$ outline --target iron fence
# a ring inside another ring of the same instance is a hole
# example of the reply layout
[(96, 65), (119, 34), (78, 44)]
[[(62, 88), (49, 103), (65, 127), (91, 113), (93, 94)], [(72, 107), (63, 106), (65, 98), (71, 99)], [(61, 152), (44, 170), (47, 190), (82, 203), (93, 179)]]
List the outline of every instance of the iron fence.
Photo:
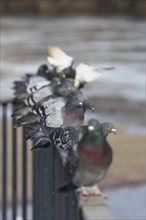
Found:
[[(45, 150), (40, 150), (32, 152), (28, 148), (28, 144), (25, 140), (25, 131), (22, 127), (21, 134), (18, 134), (18, 128), (16, 128), (16, 124), (15, 119), (10, 117), (12, 106), (9, 102), (1, 104), (2, 138), (2, 151), (1, 155), (2, 161), (1, 177), (2, 181), (2, 210), (1, 212), (2, 220), (17, 219), (18, 215), (18, 211), (19, 207), (23, 210), (19, 216), (24, 220), (78, 220), (82, 217), (79, 213), (79, 209), (78, 202), (76, 196), (74, 192), (66, 193), (59, 193), (57, 190), (60, 184), (64, 182), (65, 178), (65, 173), (58, 155), (54, 147), (50, 147)], [(12, 194), (8, 196), (9, 187), (11, 187)], [(28, 158), (28, 154), (32, 156), (32, 163)], [(10, 174), (12, 177), (9, 184), (8, 177)], [(11, 166), (7, 164), (11, 158)], [(28, 183), (30, 177), (32, 179), (31, 183), (32, 184)], [(18, 192), (20, 187), (21, 184), (21, 192)], [(9, 211), (7, 210), (11, 210), (11, 214), (8, 215)], [(12, 148), (9, 152), (8, 148)], [(11, 147), (8, 147), (10, 143)], [(21, 161), (19, 160), (21, 155)], [(31, 165), (32, 169), (29, 169)], [(17, 170), (20, 169), (20, 172)]]

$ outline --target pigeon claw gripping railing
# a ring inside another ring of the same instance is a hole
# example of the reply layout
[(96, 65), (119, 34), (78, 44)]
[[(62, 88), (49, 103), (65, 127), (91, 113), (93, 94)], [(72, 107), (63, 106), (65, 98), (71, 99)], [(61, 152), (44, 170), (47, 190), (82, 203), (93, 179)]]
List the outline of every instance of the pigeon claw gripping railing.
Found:
[[(15, 119), (10, 117), (12, 107), (11, 103), (1, 103), (2, 135), (2, 153), (0, 153), (2, 164), (2, 181), (2, 213), (2, 220), (15, 220), (19, 217), (24, 220), (76, 220), (94, 219), (115, 219), (110, 214), (107, 208), (105, 201), (101, 198), (90, 197), (88, 198), (80, 197), (78, 200), (74, 192), (64, 193), (58, 193), (58, 187), (66, 180), (66, 175), (60, 159), (56, 150), (52, 146), (44, 150), (30, 151), (31, 148), (25, 140), (25, 130), (21, 128), (21, 135), (17, 134), (20, 129), (16, 129), (16, 123)], [(12, 175), (11, 182), (8, 185), (8, 174)], [(22, 209), (22, 215), (18, 214), (18, 210)], [(9, 187), (11, 187), (11, 194), (8, 195)], [(28, 154), (32, 156), (31, 162), (28, 157)], [(31, 185), (29, 182), (29, 177), (32, 178)], [(79, 204), (80, 202), (81, 209), (79, 209)], [(21, 188), (21, 196), (20, 192), (19, 188)], [(11, 162), (11, 165), (7, 165)]]

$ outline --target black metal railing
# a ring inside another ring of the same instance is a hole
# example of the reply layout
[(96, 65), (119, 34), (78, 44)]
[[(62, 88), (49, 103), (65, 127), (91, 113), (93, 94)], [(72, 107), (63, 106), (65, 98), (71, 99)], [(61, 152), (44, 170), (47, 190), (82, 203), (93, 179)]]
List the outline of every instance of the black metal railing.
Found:
[[(2, 110), (1, 116), (2, 120), (2, 153), (1, 155), (2, 161), (2, 219), (5, 220), (11, 219), (13, 220), (17, 219), (18, 213), (18, 207), (21, 207), (22, 211), (21, 217), (24, 220), (76, 220), (80, 219), (78, 203), (76, 196), (74, 192), (63, 194), (58, 192), (57, 190), (59, 186), (65, 179), (65, 173), (58, 155), (55, 148), (51, 147), (45, 150), (42, 150), (31, 152), (24, 138), (25, 134), (25, 131), (22, 127), (21, 136), (18, 132), (18, 128), (16, 128), (16, 124), (15, 119), (10, 118), (10, 111), (8, 115), (8, 108), (11, 109), (11, 104), (4, 103), (0, 105)], [(8, 173), (12, 175), (11, 183), (12, 193), (11, 192), (12, 198), (8, 198)], [(11, 129), (11, 148), (12, 154), (9, 156), (8, 145), (9, 133)], [(32, 178), (32, 184), (28, 183), (28, 173), (30, 171), (29, 166), (32, 166), (32, 171), (31, 175), (29, 174)], [(8, 172), (8, 161), (10, 157), (12, 162), (11, 171)], [(32, 155), (32, 163), (28, 160), (27, 149), (28, 153)], [(21, 195), (18, 196), (18, 187), (21, 183)], [(8, 210), (11, 210), (12, 215), (8, 217)], [(17, 162), (20, 156), (21, 158), (21, 164)], [(11, 128), (7, 121), (11, 121)], [(30, 207), (32, 208), (32, 213), (29, 213)], [(20, 147), (21, 149), (21, 155), (18, 154), (18, 149), (20, 153)], [(8, 206), (8, 199), (11, 200)], [(17, 172), (19, 168), (21, 171)], [(28, 190), (30, 195), (28, 195)]]

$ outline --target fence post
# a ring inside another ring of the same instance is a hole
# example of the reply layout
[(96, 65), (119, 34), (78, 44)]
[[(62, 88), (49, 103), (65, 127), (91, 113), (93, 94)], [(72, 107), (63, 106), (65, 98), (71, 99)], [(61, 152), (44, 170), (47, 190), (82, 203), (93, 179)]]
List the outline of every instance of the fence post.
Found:
[(2, 179), (2, 200), (3, 198), (2, 203), (2, 218), (5, 219), (6, 219), (7, 203), (7, 192), (6, 194), (7, 190), (7, 120), (6, 115), (7, 105), (5, 102), (2, 106), (3, 109), (2, 114), (3, 114), (2, 117), (3, 118), (2, 125), (2, 134), (3, 138), (2, 139), (3, 141), (2, 146), (3, 144), (2, 157), (2, 176), (3, 174)]
[(27, 219), (27, 151), (26, 151), (27, 149), (25, 137), (25, 129), (23, 126), (22, 131), (22, 213), (23, 219)]
[(54, 219), (54, 187), (53, 168), (54, 164), (53, 157), (53, 149), (54, 148), (50, 147), (48, 149), (44, 150), (38, 150), (33, 152), (33, 219), (42, 220)]
[(17, 210), (17, 135), (16, 122), (15, 118), (12, 118), (12, 135), (13, 133), (12, 140), (12, 146), (13, 144), (12, 149), (12, 219), (16, 220)]

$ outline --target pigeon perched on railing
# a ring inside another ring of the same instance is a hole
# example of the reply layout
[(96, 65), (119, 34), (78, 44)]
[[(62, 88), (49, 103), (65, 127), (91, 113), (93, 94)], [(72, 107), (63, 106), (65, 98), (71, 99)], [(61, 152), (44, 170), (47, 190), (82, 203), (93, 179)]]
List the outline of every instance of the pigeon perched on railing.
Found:
[[(86, 130), (87, 126), (75, 126), (61, 127), (55, 128), (43, 126), (41, 125), (37, 130), (37, 131), (32, 130), (31, 137), (35, 144), (32, 149), (33, 150), (41, 149), (45, 148), (50, 147), (50, 145), (54, 146), (57, 150), (62, 161), (62, 165), (63, 163), (64, 167), (67, 161), (68, 154), (71, 148), (80, 141), (82, 137)], [(29, 133), (30, 135), (30, 130)]]
[[(42, 125), (38, 128), (37, 132), (34, 130), (32, 130), (31, 137), (31, 139), (35, 141), (35, 144), (32, 150), (42, 149), (45, 148), (50, 147), (51, 144), (56, 147), (57, 150), (62, 160), (63, 165), (67, 164), (66, 169), (69, 173), (73, 173), (74, 171), (74, 167), (72, 162), (73, 156), (74, 158), (76, 154), (73, 146), (76, 146), (79, 142), (83, 136), (83, 135), (87, 133), (90, 125), (93, 126), (104, 126), (105, 123), (100, 124), (97, 120), (93, 119), (89, 119), (88, 125), (77, 126), (57, 127), (59, 128), (47, 127)], [(110, 122), (105, 124), (109, 124), (109, 126), (112, 126)], [(69, 153), (69, 159), (67, 159), (68, 155)], [(41, 142), (43, 139), (43, 143)]]
[(72, 79), (62, 79), (58, 77), (54, 77), (51, 81), (46, 84), (42, 85), (39, 89), (38, 86), (41, 84), (37, 83), (35, 87), (32, 87), (36, 90), (32, 90), (31, 94), (27, 94), (26, 97), (22, 99), (22, 97), (20, 100), (17, 96), (13, 101), (14, 107), (13, 111), (13, 115), (17, 117), (18, 118), (27, 114), (31, 112), (32, 112), (31, 108), (40, 101), (47, 96), (55, 94), (53, 95), (58, 96), (64, 96), (68, 94), (70, 92), (74, 90), (75, 90), (74, 83)]
[(15, 92), (14, 93), (15, 96), (20, 99), (23, 98), (25, 98), (34, 91), (38, 89), (42, 86), (43, 86), (49, 82), (53, 77), (54, 79), (54, 74), (49, 70), (47, 65), (44, 64), (40, 66), (36, 74), (29, 74), (29, 73), (22, 77), (22, 80), (18, 81), (14, 81), (14, 86), (13, 88)]
[(112, 161), (112, 155), (113, 155), (111, 146), (109, 144), (106, 140), (106, 138), (111, 131), (115, 135), (116, 131), (112, 123), (107, 122), (100, 124), (98, 121), (94, 120), (90, 120), (88, 126), (86, 129), (86, 131), (81, 139), (78, 144), (74, 145), (69, 153), (67, 160), (66, 167), (68, 170), (68, 166), (71, 170), (70, 173), (72, 173), (72, 178), (59, 189), (61, 191), (68, 191), (73, 190), (78, 188), (82, 195), (89, 195), (89, 193), (85, 187), (89, 187), (92, 186), (94, 195), (102, 195), (102, 194), (98, 189), (97, 184), (104, 178)]
[(21, 126), (32, 123), (37, 121), (42, 123), (46, 126), (50, 127), (54, 127), (67, 126), (73, 123), (75, 125), (83, 124), (84, 120), (84, 115), (86, 111), (86, 110), (90, 109), (90, 110), (94, 111), (94, 107), (93, 106), (88, 100), (81, 92), (76, 90), (76, 93), (74, 90), (73, 93), (69, 89), (69, 93), (68, 95), (64, 97), (48, 96), (42, 99), (31, 107), (31, 111), (27, 114), (17, 119), (17, 126)]
[[(49, 92), (51, 92), (49, 87), (47, 86), (50, 84), (50, 80), (55, 77), (53, 75), (49, 70), (47, 65), (44, 64), (40, 66), (36, 74), (25, 74), (25, 76), (21, 78), (23, 79), (19, 81), (14, 81), (14, 87), (13, 85), (14, 93), (15, 97), (13, 101), (13, 116), (19, 117), (19, 116), (27, 114), (29, 111), (29, 110), (28, 106), (34, 101), (30, 99), (32, 93), (37, 93), (37, 91), (45, 87), (49, 88)], [(48, 90), (43, 92), (48, 92)]]

